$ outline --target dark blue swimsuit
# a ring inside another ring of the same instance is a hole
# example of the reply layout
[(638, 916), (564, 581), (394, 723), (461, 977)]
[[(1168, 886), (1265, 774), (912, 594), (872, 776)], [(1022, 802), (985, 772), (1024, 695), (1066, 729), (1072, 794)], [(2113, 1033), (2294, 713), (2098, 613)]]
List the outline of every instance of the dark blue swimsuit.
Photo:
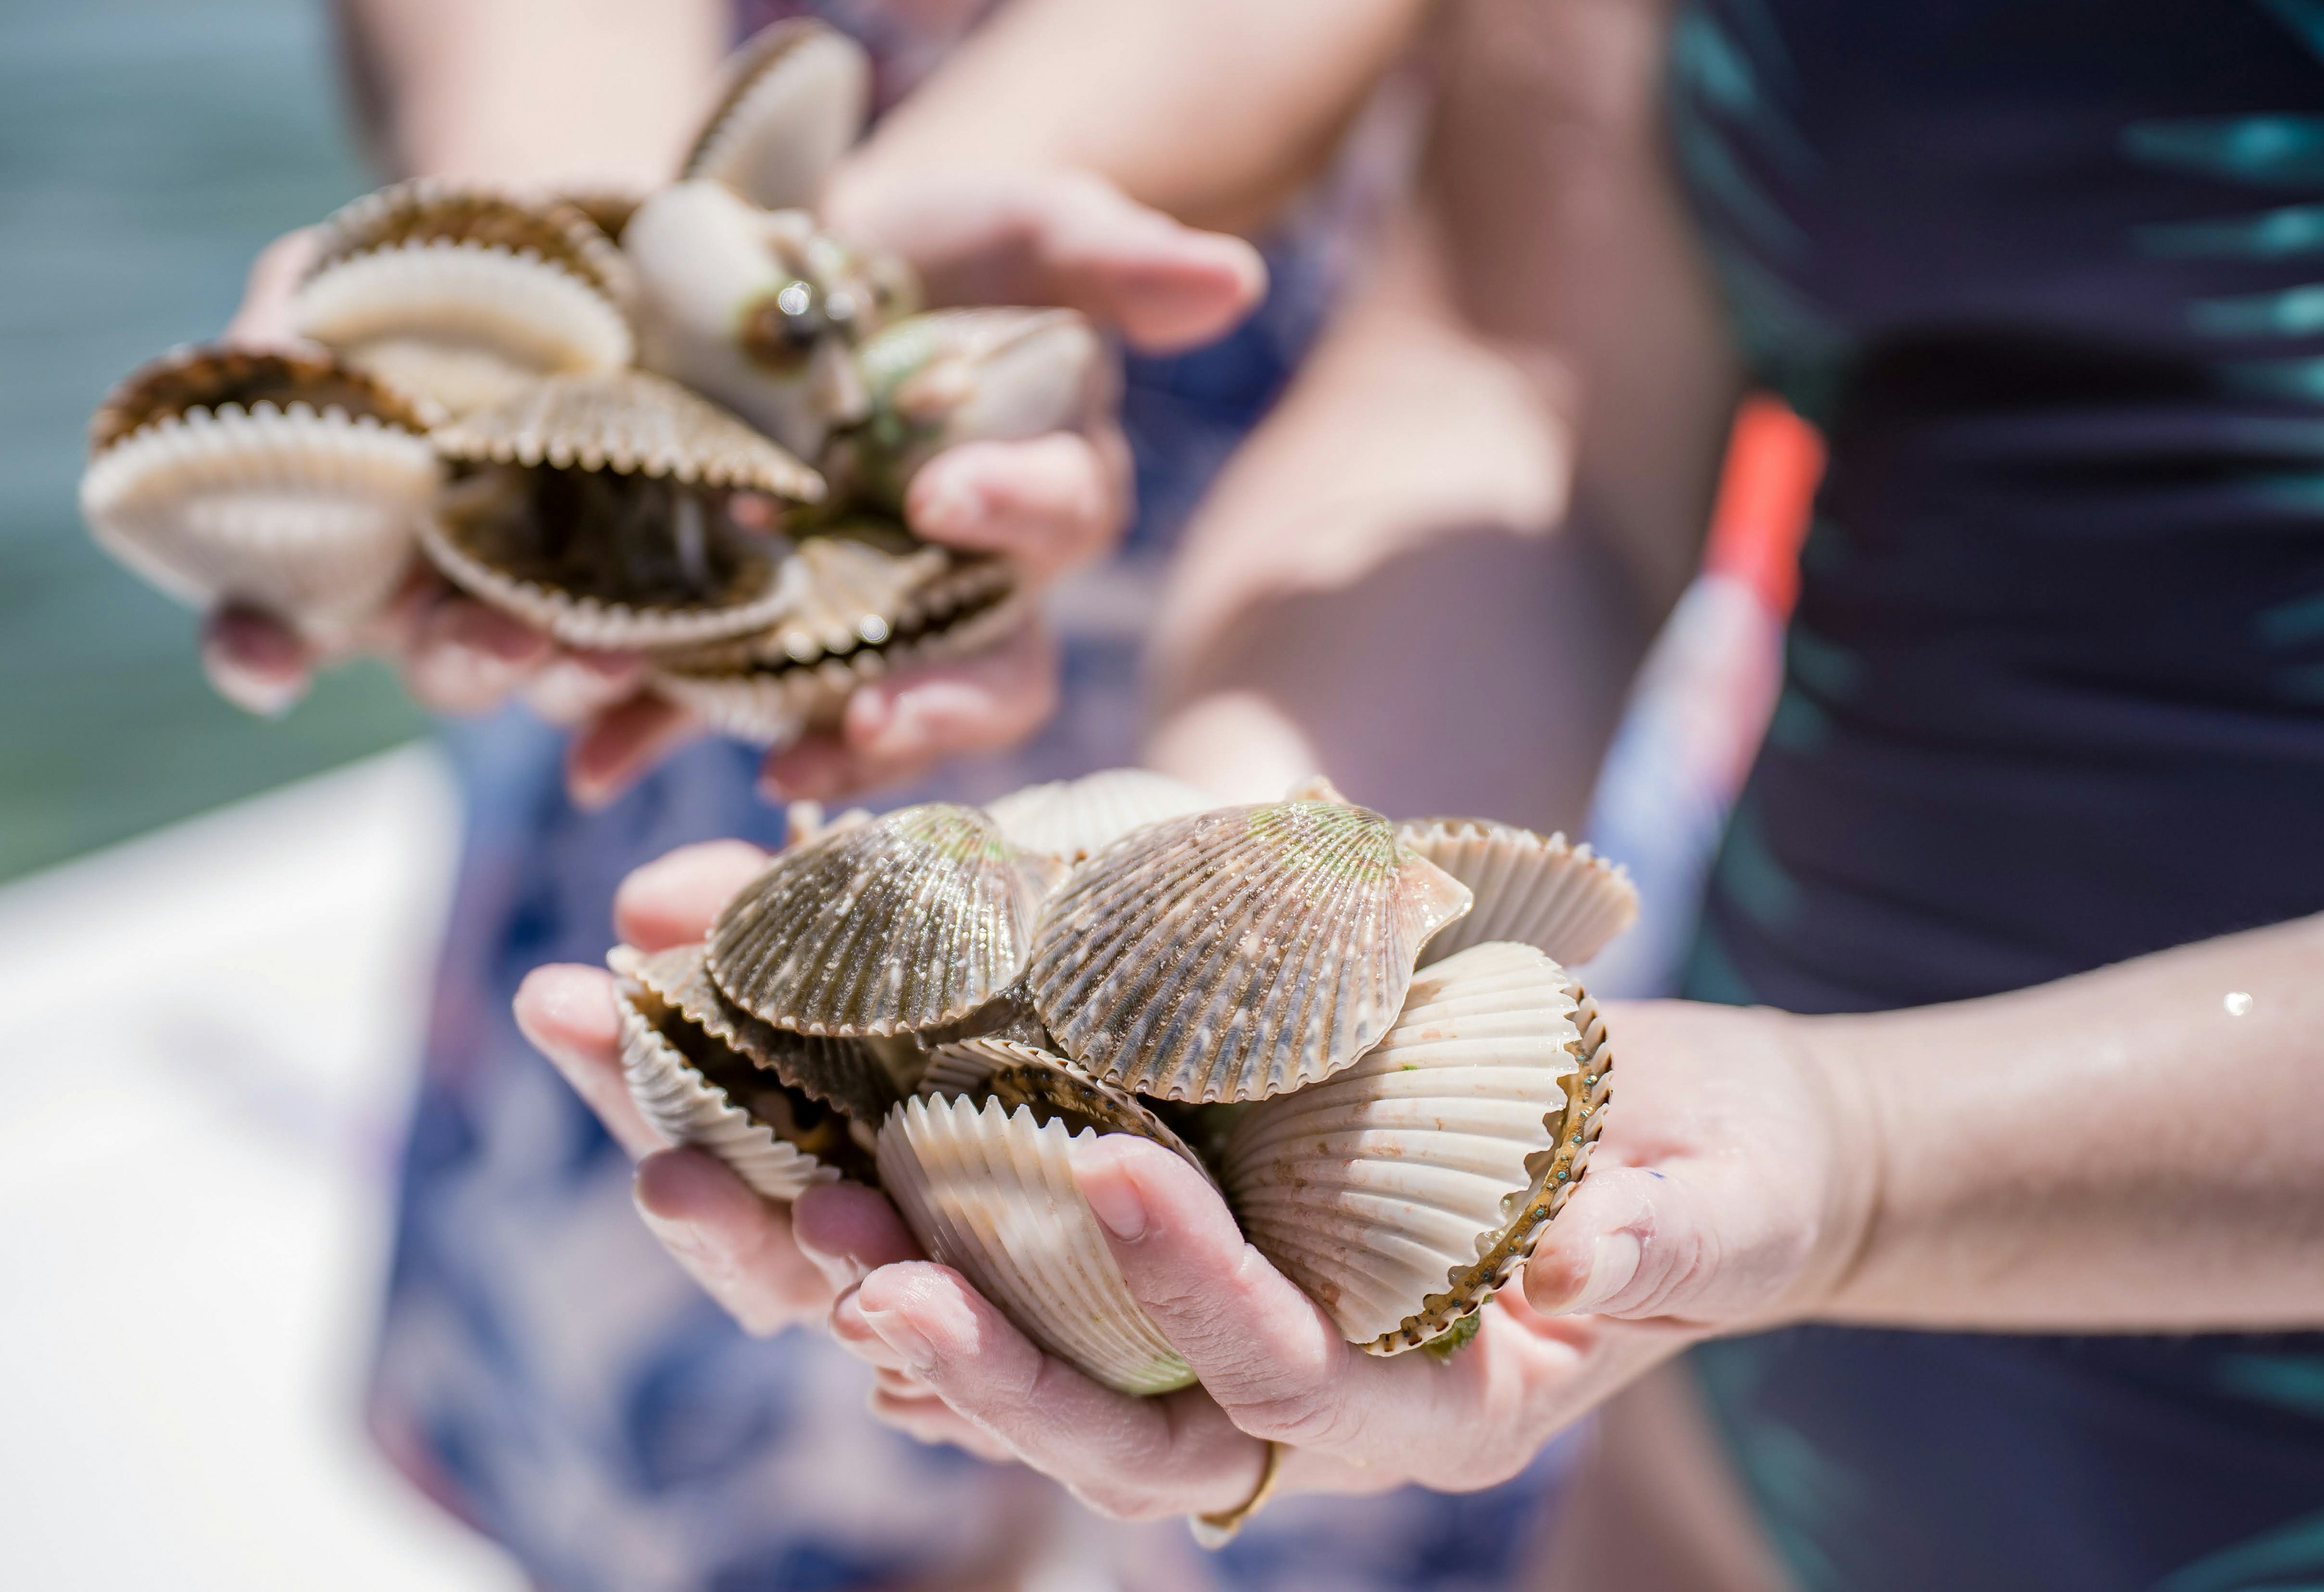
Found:
[[(1992, 994), (2234, 930), (2324, 912), (2324, 0), (1697, 0), (1677, 21), (1670, 100), (1674, 144), (1753, 368), (1826, 428), (1833, 452), (1808, 546), (1781, 708), (1723, 849), (1690, 984), (1695, 995), (1818, 1013), (1887, 1008)], [(1714, 1347), (1699, 1359), (1705, 1384), (1783, 1553), (1804, 1587), (2277, 1592), (2324, 1588), (2324, 1337), (1973, 1337), (1815, 1328)]]

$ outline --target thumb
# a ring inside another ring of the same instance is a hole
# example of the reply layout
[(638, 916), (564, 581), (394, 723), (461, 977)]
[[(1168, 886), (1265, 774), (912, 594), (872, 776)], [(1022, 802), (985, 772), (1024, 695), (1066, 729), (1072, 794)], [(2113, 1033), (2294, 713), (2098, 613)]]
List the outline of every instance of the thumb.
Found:
[(1733, 1187), (1735, 1180), (1702, 1165), (1674, 1164), (1667, 1171), (1600, 1162), (1544, 1234), (1524, 1273), (1526, 1300), (1540, 1312), (1672, 1319), (1719, 1327), (1766, 1314), (1794, 1285), (1806, 1258), (1809, 1237), (1776, 1217), (1772, 1208), (1784, 1203), (1767, 1190)]
[(1102, 180), (1084, 171), (916, 172), (879, 186), (866, 184), (835, 192), (827, 207), (835, 233), (894, 252), (914, 264), (936, 304), (1036, 304), (1071, 307), (1115, 329), (1140, 351), (1164, 353), (1197, 346), (1230, 331), (1264, 296), (1268, 273), (1259, 252), (1241, 238), (1192, 228), (1132, 199)]

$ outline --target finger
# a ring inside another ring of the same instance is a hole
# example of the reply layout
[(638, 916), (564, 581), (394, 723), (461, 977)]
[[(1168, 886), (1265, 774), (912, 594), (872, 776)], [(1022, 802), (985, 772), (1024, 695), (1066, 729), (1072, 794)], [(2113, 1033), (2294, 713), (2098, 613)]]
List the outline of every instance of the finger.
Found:
[(604, 970), (565, 963), (537, 967), (523, 979), (513, 1003), (515, 1020), (527, 1039), (548, 1058), (633, 1159), (664, 1148), (666, 1142), (642, 1117), (628, 1090), (621, 1067), (618, 1011), (612, 977)]
[(247, 277), (243, 300), (221, 338), (226, 342), (253, 347), (278, 347), (298, 341), (290, 311), (294, 292), (319, 249), (319, 229), (305, 227), (276, 239), (257, 256)]
[(1653, 1170), (1613, 1163), (1600, 1157), (1561, 1214), (1546, 1229), (1526, 1269), (1524, 1286), (1528, 1301), (1545, 1313), (1719, 1322), (1746, 1318), (1760, 1310), (1804, 1263), (1811, 1238), (1757, 1217), (1770, 1203), (1763, 1189), (1756, 1201), (1714, 1167), (1682, 1162)]
[(403, 664), (407, 690), (424, 705), (437, 711), (461, 714), (485, 712), (497, 705), (549, 657), (553, 644), (549, 638), (509, 615), (467, 597), (447, 594), (419, 619)]
[(1110, 544), (1128, 516), (1129, 482), (1126, 469), (1110, 457), (1105, 444), (1078, 435), (1058, 433), (1023, 441), (967, 441), (940, 452), (914, 476), (904, 500), (905, 517), (924, 537), (957, 547), (1008, 556), (1028, 586), (1041, 587), (1060, 573), (1099, 554)]
[(718, 840), (679, 847), (629, 873), (617, 889), (612, 910), (616, 934), (622, 942), (650, 953), (702, 939), (729, 899), (766, 867), (767, 852), (741, 840)]
[(678, 1149), (655, 1153), (639, 1163), (633, 1190), (635, 1203), (649, 1226), (686, 1271), (747, 1331), (761, 1337), (825, 1314), (832, 1293), (819, 1269), (800, 1252), (792, 1237), (788, 1209), (760, 1198), (718, 1160), (697, 1149)]
[(1113, 1393), (1039, 1350), (950, 1269), (928, 1263), (908, 1263), (874, 1271), (856, 1291), (862, 1318), (913, 1376), (976, 1428), (1105, 1513), (1141, 1519), (1231, 1508), (1250, 1494), (1264, 1458), (1263, 1446), (1234, 1427), (1199, 1389), (1148, 1399)]
[(899, 1393), (883, 1386), (875, 1386), (868, 1402), (872, 1415), (882, 1422), (931, 1446), (950, 1445), (988, 1462), (1005, 1463), (1015, 1458), (1006, 1447), (966, 1421), (933, 1395)]
[(569, 745), (566, 760), (567, 788), (574, 802), (586, 810), (596, 810), (609, 804), (663, 756), (696, 733), (698, 727), (687, 709), (658, 695), (636, 694), (599, 714)]
[(822, 1268), (835, 1290), (851, 1288), (879, 1266), (922, 1257), (922, 1252), (891, 1203), (877, 1191), (848, 1180), (809, 1188), (794, 1205), (794, 1234), (802, 1250)]
[(522, 687), (525, 701), (537, 714), (552, 723), (573, 726), (616, 706), (637, 693), (644, 671), (644, 659), (633, 653), (559, 651), (555, 652)]
[(768, 758), (761, 781), (774, 799), (829, 801), (847, 793), (901, 782), (946, 756), (1007, 747), (1029, 736), (1054, 712), (1057, 690), (1056, 643), (1045, 626), (1037, 621), (1023, 625), (999, 645), (964, 658), (917, 668), (857, 689), (850, 698), (838, 735), (811, 735)]
[(200, 653), (207, 676), (220, 695), (246, 711), (267, 717), (281, 717), (306, 693), (317, 659), (314, 650), (292, 630), (263, 611), (229, 604), (210, 613), (204, 621)]

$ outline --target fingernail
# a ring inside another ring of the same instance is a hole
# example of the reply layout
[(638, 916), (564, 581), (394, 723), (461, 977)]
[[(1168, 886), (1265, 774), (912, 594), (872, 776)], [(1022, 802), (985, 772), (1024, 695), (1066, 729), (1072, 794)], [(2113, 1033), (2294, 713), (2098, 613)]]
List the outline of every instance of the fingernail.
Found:
[(270, 680), (249, 673), (223, 669), (213, 671), (212, 681), (222, 696), (236, 707), (254, 715), (272, 719), (284, 717), (306, 693), (304, 680)]
[(858, 1299), (858, 1308), (864, 1323), (918, 1374), (924, 1376), (934, 1370), (938, 1360), (935, 1348), (924, 1334), (897, 1311), (862, 1307)]
[(1134, 1184), (1118, 1170), (1111, 1154), (1101, 1143), (1076, 1148), (1071, 1153), (1077, 1187), (1098, 1220), (1116, 1239), (1131, 1243), (1142, 1237), (1148, 1228), (1148, 1213)]
[(1554, 1313), (1577, 1314), (1592, 1312), (1618, 1295), (1636, 1277), (1641, 1259), (1641, 1247), (1637, 1236), (1626, 1231), (1602, 1235), (1594, 1244), (1588, 1276), (1573, 1299)]

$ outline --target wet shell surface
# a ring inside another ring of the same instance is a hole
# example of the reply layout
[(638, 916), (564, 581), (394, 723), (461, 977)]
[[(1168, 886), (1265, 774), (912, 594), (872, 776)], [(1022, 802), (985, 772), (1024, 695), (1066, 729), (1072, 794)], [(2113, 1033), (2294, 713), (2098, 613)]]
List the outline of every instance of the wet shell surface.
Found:
[(1389, 1354), (1428, 1342), (1454, 1328), (1520, 1265), (1583, 1171), (1601, 1119), (1611, 1059), (1597, 1009), (1554, 961), (1532, 946), (1489, 941), (1420, 970), (1389, 1034), (1355, 1066), (1315, 1087), (1250, 1107), (1231, 1135), (1221, 1160), (1221, 1178), (1249, 1240), (1327, 1312), (1347, 1337), (1372, 1353)]
[[(435, 446), (451, 463), (455, 479), (420, 530), (429, 558), (460, 587), (576, 646), (600, 648), (688, 647), (745, 634), (772, 624), (798, 605), (804, 579), (787, 539), (773, 532), (779, 500), (816, 496), (821, 480), (772, 441), (676, 384), (638, 371), (553, 378), (530, 384), (510, 399), (438, 430)], [(758, 503), (758, 524), (743, 523), (741, 504)]]
[(729, 1002), (708, 975), (706, 945), (697, 945), (636, 962), (632, 974), (712, 1041), (767, 1071), (773, 1078), (835, 1110), (860, 1126), (865, 1139), (891, 1106), (916, 1084), (925, 1056), (897, 1056), (883, 1041), (805, 1034), (765, 1023)]
[(1027, 787), (987, 804), (987, 809), (1013, 844), (1023, 849), (1077, 865), (1145, 825), (1204, 811), (1220, 804), (1213, 796), (1190, 783), (1146, 769), (1121, 768)]
[(728, 904), (713, 930), (708, 967), (719, 988), (732, 1001), (767, 1023), (817, 1035), (889, 1035), (934, 1029), (966, 1016), (1006, 989), (1022, 970), (1033, 922), (1050, 877), (1043, 860), (1019, 855), (980, 809), (933, 802), (897, 810), (785, 852)]
[(1638, 896), (1625, 870), (1593, 853), (1588, 846), (1571, 846), (1561, 833), (1545, 837), (1517, 827), (1483, 819), (1436, 818), (1399, 824), (1398, 838), (1469, 886), (1475, 899), (1471, 912), (1433, 941), (1424, 960), (1439, 959), (1487, 940), (1512, 940), (1531, 944), (1568, 966), (1586, 962), (1636, 921)]
[(610, 370), (628, 365), (635, 350), (622, 306), (630, 296), (629, 273), (619, 253), (583, 213), (558, 200), (530, 201), (482, 189), (424, 180), (390, 188), (353, 202), (324, 224), (319, 256), (293, 299), (292, 317), (300, 334), (337, 350), (404, 391), (420, 394), (456, 413), (497, 401), (530, 379), (550, 374)]
[(319, 636), (355, 625), (389, 597), (410, 559), (416, 525), (437, 489), (439, 472), (420, 410), (364, 373), (327, 356), (287, 355), (210, 347), (179, 350), (135, 371), (102, 403), (90, 427), (90, 461), (80, 486), (80, 509), (98, 541), (124, 563), (171, 595), (201, 607), (231, 599), (262, 608)]
[(1140, 1094), (1194, 1102), (1259, 1098), (1307, 1086), (1351, 1064), (1386, 1033), (1401, 1004), (1416, 958), (1432, 935), (1469, 908), (1467, 888), (1397, 841), (1391, 823), (1370, 810), (1323, 801), (1223, 808), (1147, 827), (1083, 866), (1043, 911), (1026, 978), (1042, 1019), (1075, 1060), (1093, 1072)]
[(1064, 309), (988, 308), (939, 310), (899, 319), (867, 340), (858, 351), (869, 413), (865, 422), (834, 445), (832, 466), (856, 492), (878, 501), (897, 502), (913, 473), (936, 451), (963, 441), (1023, 440), (1080, 428), (1111, 402), (1117, 384), (1112, 359), (1102, 338), (1083, 315)]
[(1029, 1103), (1006, 1108), (1000, 1098), (918, 1097), (898, 1106), (879, 1132), (878, 1162), (881, 1181), (909, 1226), (934, 1256), (959, 1271), (1032, 1338), (1111, 1388), (1136, 1394), (1158, 1393), (1192, 1384), (1194, 1374), (1130, 1295), (1102, 1231), (1074, 1183), (1068, 1155), (1072, 1144), (1097, 1137), (1095, 1127), (1074, 1128), (1062, 1115), (1043, 1121)]
[(838, 1180), (844, 1163), (862, 1163), (862, 1152), (848, 1136), (844, 1119), (800, 1094), (696, 1027), (690, 1026), (665, 992), (669, 986), (694, 976), (702, 958), (699, 946), (646, 956), (621, 947), (608, 958), (618, 976), (622, 1063), (629, 1091), (646, 1120), (673, 1143), (701, 1147), (727, 1163), (752, 1189), (770, 1199), (789, 1200), (816, 1183)]
[(862, 131), (868, 114), (872, 78), (869, 58), (860, 45), (841, 32), (812, 19), (788, 19), (772, 23), (753, 35), (731, 59), (725, 69), (726, 86), (684, 162), (684, 177), (717, 179), (752, 202), (770, 209), (806, 207), (814, 200), (828, 171)]
[(798, 602), (779, 622), (743, 643), (697, 650), (661, 659), (650, 678), (656, 689), (721, 732), (767, 745), (785, 745), (812, 724), (835, 722), (853, 690), (908, 664), (969, 653), (997, 640), (1019, 624), (1023, 611), (1009, 566), (1001, 560), (954, 553), (876, 523), (862, 522), (802, 537), (793, 560), (799, 573)]

